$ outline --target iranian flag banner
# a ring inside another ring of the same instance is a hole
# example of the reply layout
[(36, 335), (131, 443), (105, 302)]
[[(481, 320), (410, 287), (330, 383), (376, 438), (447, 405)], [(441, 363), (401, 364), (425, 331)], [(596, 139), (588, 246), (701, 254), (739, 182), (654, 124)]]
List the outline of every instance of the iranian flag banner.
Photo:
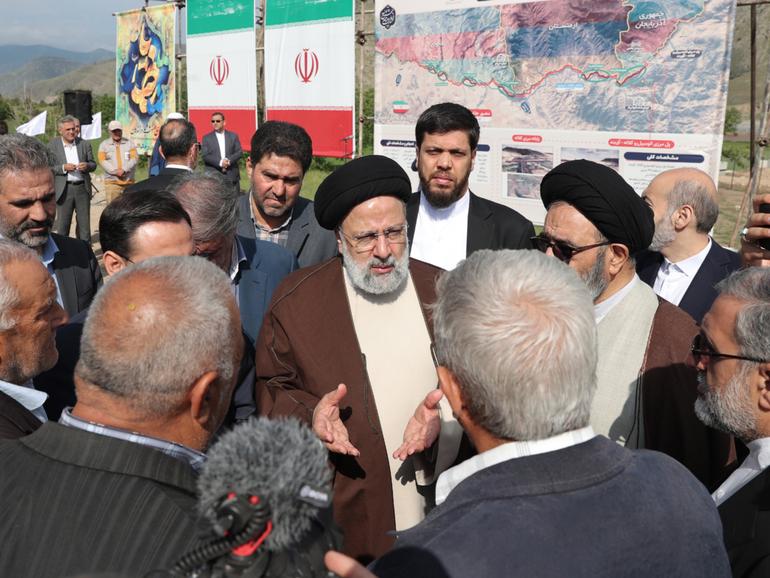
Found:
[(199, 141), (203, 135), (212, 131), (211, 114), (219, 111), (225, 115), (226, 129), (237, 133), (243, 148), (247, 149), (257, 125), (257, 74), (254, 0), (241, 0), (237, 3), (220, 0), (187, 0), (187, 62), (188, 108), (190, 120), (195, 124)]
[(302, 126), (312, 138), (314, 155), (321, 156), (351, 158), (354, 150), (355, 51), (354, 46), (354, 0), (317, 0), (311, 3), (304, 0), (266, 0), (265, 18), (265, 102), (267, 119), (287, 121)]

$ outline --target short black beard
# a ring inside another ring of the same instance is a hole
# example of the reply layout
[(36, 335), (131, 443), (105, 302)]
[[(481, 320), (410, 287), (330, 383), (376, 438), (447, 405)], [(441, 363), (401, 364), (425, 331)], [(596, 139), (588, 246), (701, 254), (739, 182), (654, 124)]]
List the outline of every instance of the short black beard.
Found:
[(435, 208), (447, 208), (459, 200), (462, 196), (463, 191), (467, 190), (468, 178), (466, 178), (455, 187), (449, 194), (431, 192), (428, 187), (428, 183), (421, 179), (421, 190), (429, 204)]

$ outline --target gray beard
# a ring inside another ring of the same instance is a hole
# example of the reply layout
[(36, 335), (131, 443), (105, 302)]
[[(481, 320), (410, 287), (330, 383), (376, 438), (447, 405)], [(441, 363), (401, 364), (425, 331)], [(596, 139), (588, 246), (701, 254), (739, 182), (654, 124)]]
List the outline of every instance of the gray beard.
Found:
[[(406, 246), (401, 258), (397, 260), (392, 254), (385, 261), (374, 257), (362, 265), (357, 264), (344, 241), (340, 245), (344, 268), (352, 285), (357, 289), (365, 293), (373, 295), (384, 295), (396, 292), (404, 286), (409, 274), (408, 265), (408, 245)], [(371, 270), (372, 264), (383, 264), (395, 267), (389, 274), (383, 275), (374, 274)]]
[(698, 371), (699, 394), (694, 406), (697, 417), (706, 425), (733, 435), (744, 442), (749, 442), (759, 437), (756, 430), (756, 420), (749, 397), (745, 379), (749, 373), (741, 369), (730, 380), (720, 392), (706, 385), (704, 372)]
[(649, 248), (650, 250), (659, 252), (673, 242), (676, 237), (676, 232), (671, 220), (671, 215), (668, 215), (658, 223), (655, 224), (655, 230), (653, 238)]
[(594, 302), (607, 288), (609, 281), (606, 277), (605, 272), (605, 263), (604, 259), (607, 248), (603, 246), (598, 253), (596, 260), (592, 268), (587, 273), (579, 273), (579, 277), (583, 280), (588, 289)]

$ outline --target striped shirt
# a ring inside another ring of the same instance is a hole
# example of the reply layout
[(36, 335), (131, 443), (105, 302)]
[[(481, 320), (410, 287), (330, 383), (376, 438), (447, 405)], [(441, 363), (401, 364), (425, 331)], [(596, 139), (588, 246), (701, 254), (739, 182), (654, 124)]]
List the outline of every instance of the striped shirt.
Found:
[(60, 424), (66, 426), (113, 438), (135, 443), (155, 449), (169, 456), (187, 462), (197, 473), (201, 469), (206, 459), (205, 454), (177, 443), (101, 424), (84, 420), (72, 415), (71, 408), (66, 408), (62, 413), (59, 420)]
[(249, 207), (252, 222), (255, 228), (256, 238), (259, 240), (271, 242), (285, 248), (288, 240), (290, 224), (292, 220), (293, 208), (286, 221), (278, 227), (274, 228), (265, 227), (258, 222), (254, 216), (253, 206), (250, 198)]

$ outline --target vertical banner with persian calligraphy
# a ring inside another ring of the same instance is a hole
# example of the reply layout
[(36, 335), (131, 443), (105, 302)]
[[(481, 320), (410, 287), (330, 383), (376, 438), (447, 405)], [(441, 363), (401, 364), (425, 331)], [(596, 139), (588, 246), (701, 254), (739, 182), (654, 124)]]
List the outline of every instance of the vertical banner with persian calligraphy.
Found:
[(237, 133), (242, 146), (247, 149), (257, 125), (257, 78), (255, 12), (254, 0), (243, 0), (236, 2), (225, 0), (187, 0), (187, 66), (188, 110), (190, 121), (195, 124), (199, 140), (212, 129), (210, 122), (211, 116), (216, 111), (225, 115), (227, 130)]
[(310, 3), (300, 0), (266, 0), (265, 19), (265, 102), (267, 119), (291, 122), (304, 127), (312, 138), (314, 156), (351, 158), (354, 151), (355, 50), (354, 45), (354, 0), (320, 0)]
[(558, 164), (569, 160), (588, 159), (616, 169), (640, 194), (657, 173), (675, 167), (698, 167), (718, 179), (736, 1), (732, 0), (595, 0), (587, 2), (500, 0), (375, 0), (375, 152), (398, 160), (418, 185), (418, 173), (409, 170), (415, 158), (414, 126), (421, 113), (433, 104), (449, 101), (461, 103), (474, 113), (482, 128), (470, 184), (476, 193), (515, 209), (536, 223), (542, 223), (545, 213), (540, 197), (541, 177)]
[(117, 13), (116, 74), (116, 119), (122, 123), (124, 135), (132, 140), (142, 154), (151, 151), (159, 129), (167, 114), (175, 110), (176, 105), (175, 92), (175, 6), (171, 4)]

